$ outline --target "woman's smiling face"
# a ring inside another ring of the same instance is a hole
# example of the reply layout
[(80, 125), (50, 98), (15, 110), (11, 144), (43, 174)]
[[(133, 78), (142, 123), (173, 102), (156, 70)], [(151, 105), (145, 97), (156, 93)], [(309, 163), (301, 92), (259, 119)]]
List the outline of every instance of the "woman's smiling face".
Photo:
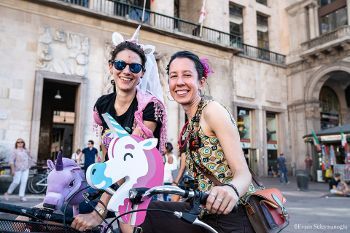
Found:
[(191, 59), (187, 58), (175, 58), (171, 63), (169, 67), (169, 89), (172, 96), (177, 103), (184, 105), (190, 104), (200, 96), (199, 89), (203, 86), (203, 82), (199, 81), (198, 74), (194, 63)]
[[(138, 73), (134, 73), (130, 71), (130, 69), (129, 65), (128, 65), (122, 70), (117, 70), (112, 63), (109, 67), (110, 71), (113, 76), (117, 89), (123, 91), (127, 92), (135, 90), (137, 85), (138, 85), (142, 76), (144, 72), (142, 70)], [(119, 60), (123, 61), (128, 64), (134, 63), (142, 64), (142, 62), (140, 56), (136, 53), (130, 50), (126, 49), (121, 51), (116, 55), (115, 60)]]

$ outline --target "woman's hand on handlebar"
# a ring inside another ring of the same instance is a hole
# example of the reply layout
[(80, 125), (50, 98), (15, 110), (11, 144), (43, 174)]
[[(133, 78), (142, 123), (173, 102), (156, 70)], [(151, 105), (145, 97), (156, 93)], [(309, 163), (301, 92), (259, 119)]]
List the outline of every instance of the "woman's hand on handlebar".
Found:
[(206, 209), (211, 213), (214, 214), (229, 214), (232, 210), (236, 204), (238, 200), (239, 199), (234, 191), (231, 187), (227, 186), (215, 186), (210, 190), (209, 195), (207, 199), (206, 205)]
[(91, 229), (101, 224), (103, 220), (101, 218), (94, 210), (93, 212), (86, 214), (80, 214), (75, 217), (73, 223), (72, 221), (71, 227), (79, 231), (84, 231), (88, 229)]

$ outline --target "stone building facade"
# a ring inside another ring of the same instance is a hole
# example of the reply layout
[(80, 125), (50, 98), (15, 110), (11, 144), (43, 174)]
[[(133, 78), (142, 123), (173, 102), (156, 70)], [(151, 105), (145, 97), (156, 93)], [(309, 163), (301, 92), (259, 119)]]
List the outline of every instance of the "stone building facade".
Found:
[[(155, 45), (164, 98), (169, 118), (168, 139), (175, 145), (180, 128), (185, 119), (184, 113), (179, 106), (168, 98), (166, 65), (174, 51), (189, 50), (208, 58), (215, 73), (208, 80), (206, 92), (231, 110), (237, 120), (242, 146), (252, 168), (260, 175), (267, 175), (268, 168), (275, 165), (276, 156), (282, 152), (286, 155), (289, 170), (303, 166), (304, 155), (308, 149), (301, 138), (319, 123), (318, 109), (320, 88), (326, 83), (337, 91), (344, 87), (338, 83), (340, 79), (345, 84), (347, 69), (346, 49), (331, 51), (332, 58), (323, 52), (318, 55), (319, 48), (309, 47), (319, 36), (317, 29), (306, 30), (312, 22), (316, 25), (316, 15), (318, 1), (307, 1), (243, 0), (206, 0), (206, 18), (201, 26), (198, 21), (203, 1), (169, 0), (165, 1), (153, 0), (147, 2), (140, 39), (141, 43)], [(2, 36), (0, 40), (0, 145), (4, 154), (8, 154), (17, 136), (24, 138), (34, 157), (40, 160), (47, 159), (62, 147), (66, 154), (84, 146), (89, 139), (99, 140), (93, 131), (91, 111), (96, 100), (100, 95), (111, 90), (107, 67), (112, 32), (118, 31), (126, 38), (131, 37), (141, 18), (142, 10), (129, 4), (142, 6), (142, 1), (74, 0), (63, 1), (57, 0), (0, 0), (0, 28)], [(341, 101), (343, 122), (349, 121), (349, 111), (345, 104), (344, 94)], [(341, 71), (341, 77), (328, 78), (334, 71)], [(347, 35), (346, 25), (338, 35)], [(314, 7), (308, 18), (309, 5)]]
[[(288, 68), (287, 72), (288, 82), (288, 106), (291, 143), (291, 153), (298, 157), (302, 158), (305, 154), (314, 154), (314, 159), (318, 162), (320, 158), (316, 157), (311, 146), (307, 146), (300, 140), (305, 134), (310, 134), (312, 130), (317, 131), (331, 127), (348, 124), (350, 123), (350, 85), (350, 58), (349, 42), (350, 30), (349, 24), (350, 16), (350, 1), (346, 0), (325, 0), (321, 1), (311, 0), (305, 1), (294, 1), (285, 9), (288, 15), (289, 21), (288, 27), (291, 35), (299, 35), (290, 37), (289, 44)], [(304, 163), (302, 159), (296, 159), (297, 167), (303, 167)], [(316, 168), (319, 164), (314, 164)]]

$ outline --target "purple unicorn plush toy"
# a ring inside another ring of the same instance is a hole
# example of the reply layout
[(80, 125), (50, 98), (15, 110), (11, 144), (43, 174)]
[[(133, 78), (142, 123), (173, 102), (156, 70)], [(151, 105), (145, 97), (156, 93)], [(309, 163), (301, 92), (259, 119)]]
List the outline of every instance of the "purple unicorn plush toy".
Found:
[(82, 195), (87, 185), (84, 172), (81, 169), (73, 160), (66, 158), (62, 158), (62, 153), (59, 153), (55, 164), (50, 160), (47, 161), (48, 168), (51, 170), (48, 176), (47, 183), (48, 184), (45, 198), (44, 199), (43, 206), (51, 209), (60, 210), (64, 203), (69, 200), (68, 204), (73, 207), (73, 216), (76, 216), (79, 212), (79, 204), (84, 200)]

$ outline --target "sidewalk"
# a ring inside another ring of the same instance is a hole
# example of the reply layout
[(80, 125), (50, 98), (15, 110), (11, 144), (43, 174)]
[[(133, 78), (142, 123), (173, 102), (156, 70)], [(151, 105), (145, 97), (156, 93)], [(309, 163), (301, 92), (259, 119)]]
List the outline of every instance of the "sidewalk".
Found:
[(284, 195), (291, 198), (306, 197), (314, 198), (319, 197), (325, 197), (328, 193), (329, 195), (329, 188), (328, 183), (322, 182), (309, 182), (308, 189), (307, 191), (302, 191), (298, 190), (296, 176), (291, 176), (293, 177), (287, 177), (290, 182), (289, 184), (284, 184), (280, 183), (279, 178), (267, 177), (263, 177), (259, 178), (262, 183), (263, 183), (265, 187), (274, 187), (280, 189)]
[[(281, 184), (279, 180), (279, 178), (267, 177), (259, 177), (259, 179), (266, 188), (273, 187), (280, 189), (284, 194), (289, 196), (318, 197), (324, 197), (327, 193), (328, 195), (328, 183), (322, 182), (324, 183), (318, 182), (309, 182), (309, 189), (306, 191), (299, 191), (297, 185), (296, 177), (288, 177), (288, 178), (290, 182), (289, 184)], [(26, 193), (26, 197), (28, 201), (43, 200), (44, 196), (44, 194), (34, 194)], [(18, 194), (14, 195), (10, 195), (10, 203), (11, 201), (15, 202), (20, 200), (19, 199)], [(3, 195), (0, 195), (0, 200), (3, 200)]]

